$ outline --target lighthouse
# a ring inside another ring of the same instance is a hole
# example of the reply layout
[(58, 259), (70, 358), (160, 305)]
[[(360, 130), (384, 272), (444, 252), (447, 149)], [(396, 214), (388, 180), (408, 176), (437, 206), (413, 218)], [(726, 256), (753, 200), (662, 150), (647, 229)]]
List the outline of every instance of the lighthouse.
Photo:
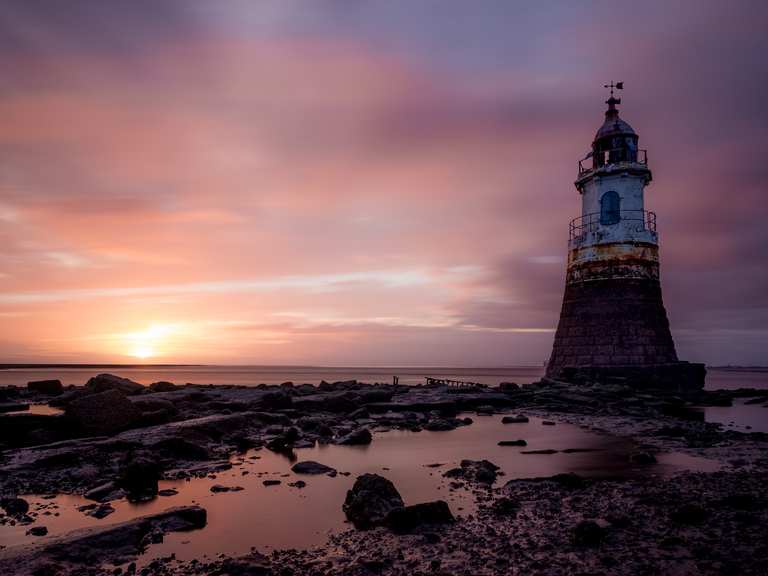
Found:
[(682, 390), (703, 388), (705, 370), (703, 365), (679, 362), (663, 302), (660, 281), (659, 240), (656, 215), (645, 207), (645, 192), (652, 180), (647, 151), (639, 148), (639, 135), (619, 114), (620, 99), (613, 92), (624, 87), (622, 82), (606, 85), (610, 90), (604, 122), (597, 131), (589, 153), (580, 161), (575, 186), (581, 197), (581, 215), (570, 222), (566, 282), (561, 313), (546, 374), (548, 378), (577, 382), (623, 381), (639, 386), (672, 388)]

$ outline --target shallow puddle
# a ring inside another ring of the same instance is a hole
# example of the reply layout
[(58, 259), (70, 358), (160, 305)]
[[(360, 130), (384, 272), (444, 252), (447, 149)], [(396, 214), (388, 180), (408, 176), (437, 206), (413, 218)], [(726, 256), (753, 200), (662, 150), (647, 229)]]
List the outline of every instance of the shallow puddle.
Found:
[[(131, 504), (125, 501), (112, 502), (116, 512), (99, 521), (77, 510), (81, 506), (94, 503), (81, 497), (64, 495), (49, 499), (36, 496), (26, 496), (38, 518), (34, 525), (45, 525), (49, 531), (49, 537), (87, 526), (103, 526), (182, 505), (199, 504), (208, 511), (208, 525), (203, 530), (167, 534), (163, 543), (152, 546), (141, 562), (174, 553), (181, 559), (211, 557), (223, 553), (233, 555), (247, 553), (252, 547), (263, 552), (273, 548), (304, 548), (322, 544), (330, 533), (344, 529), (347, 525), (341, 507), (347, 492), (358, 475), (368, 472), (377, 473), (392, 480), (407, 504), (445, 498), (455, 515), (469, 514), (474, 508), (474, 497), (466, 490), (451, 491), (442, 473), (465, 459), (487, 459), (500, 466), (504, 474), (495, 485), (500, 486), (509, 479), (539, 477), (570, 471), (593, 477), (628, 476), (642, 474), (666, 474), (683, 469), (714, 470), (719, 464), (709, 460), (676, 454), (661, 455), (658, 465), (634, 467), (629, 464), (630, 443), (619, 438), (593, 433), (569, 424), (542, 425), (542, 420), (535, 418), (524, 424), (501, 424), (501, 416), (472, 416), (473, 425), (446, 432), (427, 432), (391, 431), (376, 433), (372, 445), (360, 447), (325, 445), (295, 450), (298, 460), (314, 460), (335, 468), (341, 473), (337, 477), (297, 475), (290, 471), (291, 461), (264, 448), (232, 458), (233, 468), (210, 477), (161, 482), (160, 489), (174, 488), (179, 494), (154, 499), (145, 504)], [(27, 526), (0, 526), (0, 544), (7, 546), (29, 542), (35, 537), (26, 536)], [(241, 492), (212, 493), (210, 489), (215, 484), (243, 487)], [(497, 441), (526, 439), (527, 447), (499, 447)], [(531, 450), (558, 450), (553, 454), (522, 454)], [(287, 484), (302, 479), (308, 484), (303, 490)], [(264, 486), (263, 480), (281, 480), (278, 486)]]
[(720, 407), (714, 406), (704, 408), (705, 418), (707, 422), (719, 423), (723, 425), (723, 429), (727, 429), (745, 432), (768, 432), (768, 407), (758, 404), (745, 404), (750, 399), (735, 399), (732, 406), (728, 407)]

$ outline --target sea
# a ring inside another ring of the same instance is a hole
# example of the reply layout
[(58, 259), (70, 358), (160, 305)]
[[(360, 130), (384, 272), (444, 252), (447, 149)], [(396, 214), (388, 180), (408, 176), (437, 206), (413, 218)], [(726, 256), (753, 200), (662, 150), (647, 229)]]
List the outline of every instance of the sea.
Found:
[[(416, 385), (425, 383), (428, 377), (478, 383), (492, 386), (504, 382), (513, 382), (523, 385), (538, 381), (544, 374), (544, 368), (540, 366), (518, 366), (483, 368), (479, 367), (340, 367), (229, 365), (87, 365), (49, 366), (40, 366), (0, 368), (0, 386), (16, 385), (25, 387), (27, 382), (35, 380), (58, 379), (65, 385), (84, 385), (90, 377), (103, 373), (111, 373), (147, 385), (157, 381), (168, 381), (177, 384), (203, 384), (255, 386), (261, 384), (274, 385), (286, 382), (317, 385), (324, 381), (333, 382), (353, 379), (369, 383), (393, 383), (395, 376), (401, 385)], [(706, 389), (768, 388), (768, 368), (717, 367), (708, 369), (706, 380)]]

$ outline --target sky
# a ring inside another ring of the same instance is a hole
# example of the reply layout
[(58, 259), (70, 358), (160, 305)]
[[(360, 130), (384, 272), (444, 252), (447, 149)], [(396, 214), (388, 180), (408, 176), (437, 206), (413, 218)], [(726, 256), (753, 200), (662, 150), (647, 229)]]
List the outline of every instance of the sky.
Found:
[(135, 0), (127, 3), (98, 0), (3, 0), (0, 4), (0, 362), (173, 362), (259, 364), (484, 366), (541, 365), (549, 356), (563, 293), (569, 221), (579, 215), (580, 200), (573, 181), (605, 110), (605, 82), (624, 80), (621, 114), (638, 132), (655, 178), (646, 192), (646, 208), (657, 212), (664, 298), (680, 358), (712, 364), (768, 364), (768, 69), (768, 4), (760, 1), (591, 2), (290, 0)]

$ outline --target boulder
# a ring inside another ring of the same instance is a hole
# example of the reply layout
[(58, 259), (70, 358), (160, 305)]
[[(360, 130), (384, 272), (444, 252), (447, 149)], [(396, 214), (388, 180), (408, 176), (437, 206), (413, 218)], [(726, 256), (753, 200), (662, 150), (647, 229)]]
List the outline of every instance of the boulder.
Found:
[(170, 382), (164, 381), (160, 381), (150, 384), (149, 387), (150, 391), (158, 393), (163, 392), (170, 392), (179, 389), (179, 386)]
[(177, 410), (173, 403), (165, 399), (149, 396), (141, 396), (141, 397), (130, 398), (131, 403), (142, 412), (152, 412), (162, 410), (166, 412), (170, 415), (175, 415)]
[(38, 537), (47, 535), (48, 531), (47, 527), (43, 526), (37, 526), (29, 529), (26, 533), (27, 535), (38, 536)]
[(65, 415), (74, 422), (80, 432), (90, 435), (111, 435), (129, 428), (137, 422), (141, 415), (141, 411), (129, 401), (122, 392), (112, 389), (106, 391), (82, 397), (68, 403), (65, 409)]
[(587, 547), (596, 547), (600, 545), (605, 536), (605, 529), (596, 522), (589, 520), (580, 521), (574, 529), (573, 535), (575, 544), (578, 546)]
[(507, 440), (499, 441), (498, 444), (500, 446), (527, 446), (527, 441), (523, 439), (520, 439), (516, 440)]
[(227, 486), (219, 484), (216, 484), (210, 487), (210, 491), (214, 493), (233, 492), (237, 492), (245, 489), (241, 486)]
[(103, 392), (109, 390), (117, 390), (126, 395), (133, 395), (142, 393), (145, 389), (144, 386), (128, 379), (119, 377), (111, 374), (101, 374), (94, 377), (90, 378), (86, 384), (86, 388), (94, 392)]
[(632, 464), (643, 465), (647, 465), (654, 464), (658, 461), (652, 453), (643, 451), (638, 451), (630, 454), (629, 459)]
[(158, 489), (158, 484), (161, 474), (161, 469), (159, 464), (150, 458), (145, 456), (136, 456), (127, 463), (120, 472), (120, 485), (128, 494), (129, 501), (144, 501), (152, 499), (157, 495)]
[(401, 508), (395, 508), (386, 517), (386, 525), (394, 532), (399, 534), (408, 533), (423, 526), (431, 526), (451, 523), (455, 521), (448, 505), (445, 501), (441, 500), (430, 502), (422, 503)]
[(113, 481), (109, 481), (96, 486), (90, 489), (83, 494), (86, 499), (102, 502), (121, 498), (125, 495), (125, 491), (117, 485), (117, 483)]
[(520, 391), (521, 387), (517, 383), (511, 382), (501, 382), (499, 385), (500, 392), (507, 394), (512, 394)]
[(526, 416), (522, 415), (516, 415), (514, 416), (505, 416), (501, 419), (503, 424), (522, 423), (528, 423), (530, 419)]
[(404, 508), (404, 504), (401, 496), (391, 481), (381, 476), (374, 474), (363, 474), (357, 478), (352, 489), (348, 491), (342, 508), (347, 518), (359, 529), (369, 529), (382, 524), (393, 510)]
[(337, 471), (333, 468), (323, 464), (313, 461), (301, 461), (303, 462), (298, 462), (291, 467), (292, 471), (297, 474), (308, 474), (312, 475), (323, 474), (336, 475)]
[(7, 515), (17, 517), (25, 515), (29, 509), (29, 505), (27, 501), (22, 498), (15, 497), (0, 498), (0, 507), (4, 510)]
[(486, 485), (491, 485), (496, 481), (498, 474), (499, 467), (488, 460), (475, 461), (471, 460), (462, 460), (459, 468), (454, 468), (447, 471), (443, 474), (444, 477), (453, 478), (461, 478), (468, 481)]
[(337, 444), (344, 445), (366, 445), (372, 443), (372, 434), (368, 428), (361, 428), (351, 432), (340, 438), (337, 442)]
[(63, 391), (63, 387), (61, 381), (57, 379), (50, 380), (31, 381), (26, 385), (29, 391), (47, 395), (60, 395)]
[(710, 515), (710, 511), (697, 504), (689, 503), (681, 506), (674, 510), (670, 515), (670, 517), (675, 523), (687, 525), (695, 525), (702, 524)]

